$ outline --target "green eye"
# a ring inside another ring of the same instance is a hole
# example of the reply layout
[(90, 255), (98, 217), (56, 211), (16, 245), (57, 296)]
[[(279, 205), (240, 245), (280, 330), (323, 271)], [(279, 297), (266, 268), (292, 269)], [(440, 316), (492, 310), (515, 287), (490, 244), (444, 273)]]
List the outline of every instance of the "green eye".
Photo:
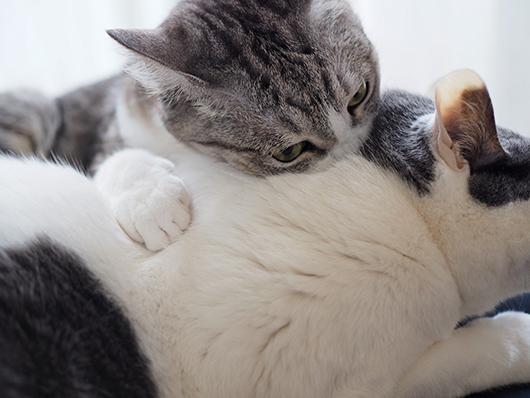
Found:
[(349, 113), (353, 113), (353, 112), (358, 105), (363, 102), (368, 92), (368, 84), (369, 83), (365, 82), (363, 84), (356, 93), (350, 100), (347, 107)]
[(296, 159), (303, 151), (306, 145), (306, 144), (305, 140), (304, 142), (300, 142), (291, 146), (284, 150), (273, 154), (273, 157), (278, 160), (285, 163), (290, 162)]

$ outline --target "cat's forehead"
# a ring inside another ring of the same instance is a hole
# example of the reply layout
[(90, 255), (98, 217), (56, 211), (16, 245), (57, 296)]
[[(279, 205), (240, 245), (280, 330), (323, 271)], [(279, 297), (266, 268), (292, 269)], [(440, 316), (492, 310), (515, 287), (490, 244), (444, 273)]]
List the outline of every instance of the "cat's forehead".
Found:
[(190, 1), (176, 8), (165, 27), (169, 32), (177, 25), (185, 30), (185, 34), (178, 36), (178, 40), (185, 40), (188, 44), (185, 64), (176, 67), (209, 83), (230, 91), (244, 100), (257, 103), (264, 112), (291, 109), (295, 113), (302, 113), (319, 123), (320, 119), (329, 117), (328, 113), (331, 107), (339, 112), (364, 81), (371, 81), (373, 92), (378, 90), (378, 69), (376, 57), (371, 44), (363, 32), (360, 22), (347, 3), (341, 0), (291, 1), (260, 1), (224, 0), (220, 1)]
[(339, 0), (291, 1), (253, 1), (233, 0), (211, 1), (188, 1), (180, 3), (162, 26), (168, 39), (186, 43), (183, 53), (178, 56), (178, 65), (174, 65), (174, 69), (184, 71), (211, 83), (229, 86), (244, 85), (252, 81), (264, 94), (270, 86), (282, 85), (278, 89), (301, 91), (314, 90), (312, 97), (328, 97), (316, 99), (331, 101), (340, 82), (334, 82), (333, 79), (357, 78), (360, 82), (367, 73), (377, 74), (377, 63), (371, 44), (365, 35), (358, 19), (346, 2)]

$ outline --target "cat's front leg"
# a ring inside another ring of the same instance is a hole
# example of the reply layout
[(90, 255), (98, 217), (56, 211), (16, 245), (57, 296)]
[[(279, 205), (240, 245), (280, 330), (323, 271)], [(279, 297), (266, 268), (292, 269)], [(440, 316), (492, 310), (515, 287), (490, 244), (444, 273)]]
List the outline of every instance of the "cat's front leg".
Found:
[(190, 222), (190, 196), (184, 184), (174, 173), (174, 165), (169, 160), (154, 155), (144, 150), (138, 149), (127, 149), (116, 153), (103, 162), (98, 169), (94, 178), (96, 185), (103, 195), (107, 198), (115, 217), (125, 232), (135, 241), (145, 244), (146, 248), (152, 251), (158, 251), (164, 248), (179, 238)]
[(430, 347), (397, 386), (395, 398), (447, 398), (462, 397), (468, 394), (504, 385), (530, 382), (530, 314), (518, 312), (504, 312), (492, 318), (478, 319), (455, 331), (451, 337)]

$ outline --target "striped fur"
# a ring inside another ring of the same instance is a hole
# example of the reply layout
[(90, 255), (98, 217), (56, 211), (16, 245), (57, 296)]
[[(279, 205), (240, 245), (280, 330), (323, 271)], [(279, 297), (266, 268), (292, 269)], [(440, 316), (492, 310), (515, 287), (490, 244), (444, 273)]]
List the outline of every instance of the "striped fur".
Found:
[[(8, 103), (4, 104), (4, 126), (0, 133), (1, 149), (18, 153), (32, 152), (63, 157), (92, 170), (109, 153), (121, 146), (143, 147), (159, 155), (168, 155), (167, 140), (179, 141), (247, 172), (259, 176), (324, 168), (358, 147), (368, 130), (379, 97), (379, 75), (376, 55), (358, 20), (345, 0), (252, 1), (234, 0), (186, 0), (179, 3), (160, 27), (148, 30), (113, 30), (108, 33), (130, 51), (127, 70), (133, 78), (118, 76), (108, 81), (82, 88), (55, 100), (42, 99), (41, 104), (50, 107), (50, 117), (59, 122), (54, 125), (40, 124), (25, 130), (26, 140), (15, 140), (19, 128), (5, 115), (37, 113), (38, 106), (28, 102)], [(304, 153), (290, 162), (280, 162), (271, 155), (305, 141)], [(364, 101), (351, 109), (347, 104), (365, 82), (369, 90)]]

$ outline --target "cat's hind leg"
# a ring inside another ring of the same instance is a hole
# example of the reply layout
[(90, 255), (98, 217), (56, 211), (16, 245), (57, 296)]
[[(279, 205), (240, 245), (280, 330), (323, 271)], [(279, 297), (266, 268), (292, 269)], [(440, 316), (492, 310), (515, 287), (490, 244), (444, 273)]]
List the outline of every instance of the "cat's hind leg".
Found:
[(468, 394), (499, 386), (530, 382), (530, 315), (522, 312), (503, 312), (492, 318), (481, 318), (473, 321), (455, 331), (449, 339), (436, 343), (427, 350), (413, 367), (398, 384), (395, 398), (447, 398), (462, 397)]

